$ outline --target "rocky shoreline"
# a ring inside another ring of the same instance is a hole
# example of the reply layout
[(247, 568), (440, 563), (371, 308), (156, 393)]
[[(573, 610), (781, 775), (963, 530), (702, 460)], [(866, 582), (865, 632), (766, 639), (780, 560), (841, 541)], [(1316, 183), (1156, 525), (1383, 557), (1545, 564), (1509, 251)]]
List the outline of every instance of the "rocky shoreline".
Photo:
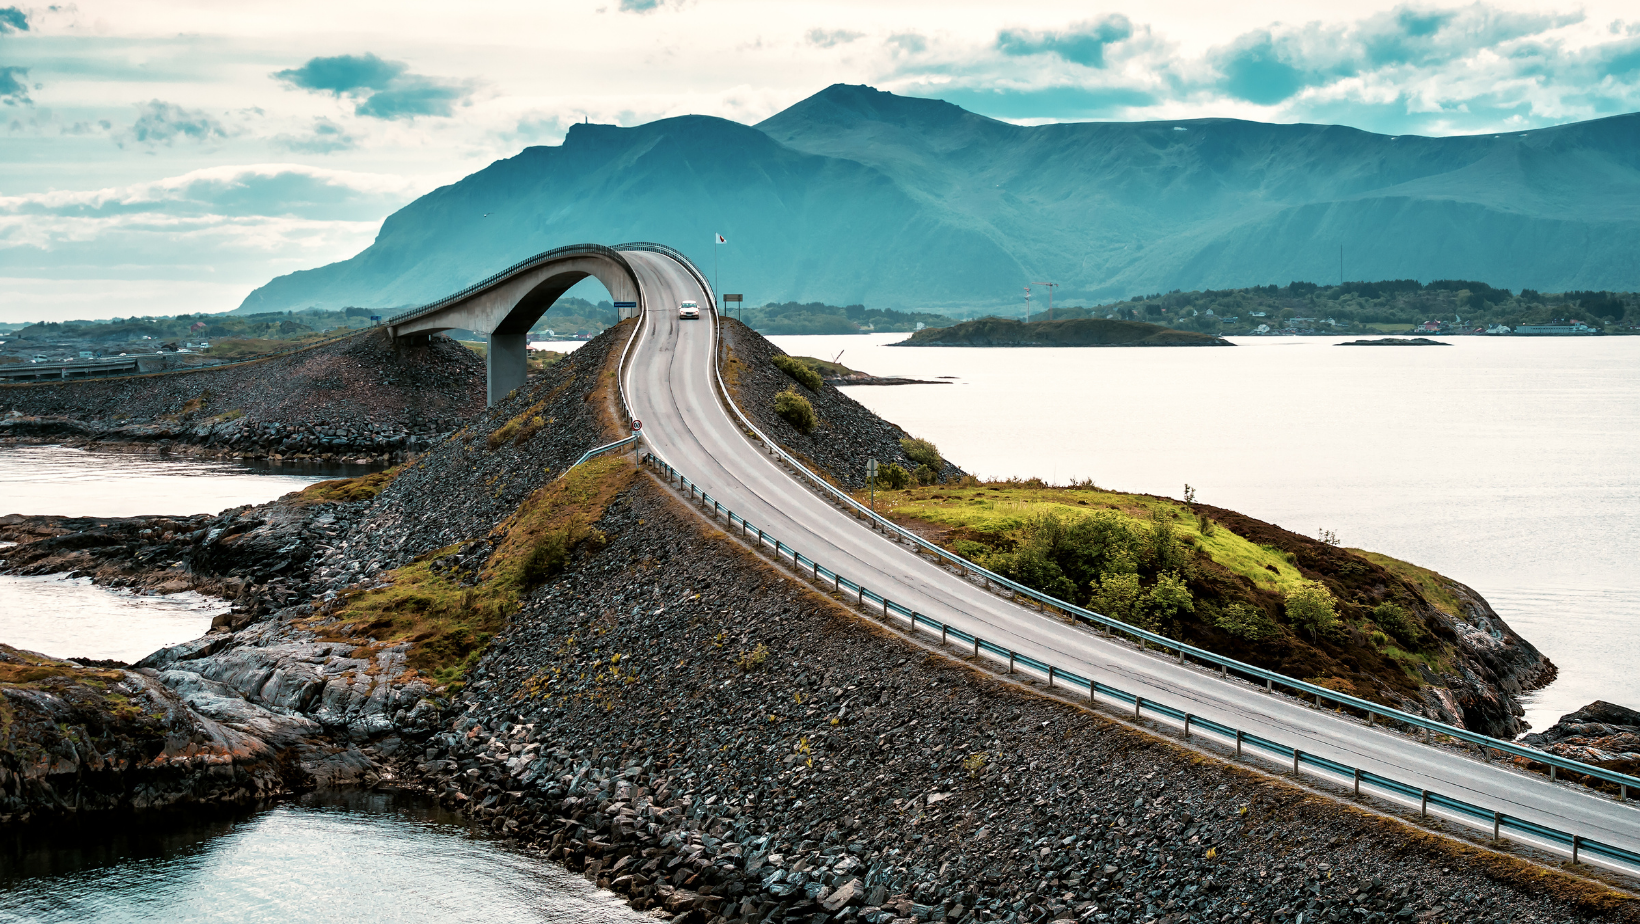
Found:
[[(677, 924), (729, 922), (1183, 922), (1640, 920), (1634, 904), (1597, 885), (1426, 833), (999, 678), (955, 654), (927, 649), (802, 584), (703, 521), (663, 486), (616, 459), (607, 465), (610, 499), (576, 527), (555, 570), (522, 588), (502, 630), (478, 645), (459, 681), (441, 681), (420, 668), (424, 639), (382, 640), (350, 609), (419, 575), (452, 589), (459, 613), (480, 605), (518, 520), (577, 455), (615, 432), (610, 373), (630, 324), (610, 330), (372, 487), (367, 497), (334, 488), (200, 518), (8, 518), (0, 524), (7, 570), (70, 569), (148, 587), (161, 578), (233, 592), (235, 607), (205, 636), (124, 667), (1, 653), (0, 707), (28, 720), (10, 725), (0, 755), (0, 824), (74, 813), (252, 801), (319, 786), (407, 785), (466, 812), (513, 846), (569, 867)], [(773, 347), (737, 331), (738, 388), (751, 413), (790, 381), (759, 356)], [(796, 444), (826, 463), (898, 448), (899, 428), (874, 418), (848, 445)], [(93, 734), (120, 711), (108, 694), (169, 705), (171, 719), (142, 733)], [(813, 400), (839, 433), (865, 411), (828, 386)], [(168, 781), (148, 771), (173, 753), (184, 772)]]

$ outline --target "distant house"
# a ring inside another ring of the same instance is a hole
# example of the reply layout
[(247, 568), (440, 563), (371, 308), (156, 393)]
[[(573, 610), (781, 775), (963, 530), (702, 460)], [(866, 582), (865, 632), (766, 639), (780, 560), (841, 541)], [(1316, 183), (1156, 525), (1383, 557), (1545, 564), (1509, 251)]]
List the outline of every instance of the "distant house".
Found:
[(1433, 321), (1427, 321), (1417, 327), (1417, 330), (1423, 332), (1439, 332), (1443, 326), (1443, 322)]
[(204, 330), (207, 326), (206, 322), (198, 321), (189, 327), (190, 332), (198, 332)]
[(1490, 335), (1504, 335), (1512, 333), (1512, 329), (1506, 325), (1500, 324), (1495, 324), (1485, 329), (1484, 333)]
[(1256, 334), (1267, 334), (1271, 332), (1269, 325), (1265, 323), (1260, 323), (1252, 332)]

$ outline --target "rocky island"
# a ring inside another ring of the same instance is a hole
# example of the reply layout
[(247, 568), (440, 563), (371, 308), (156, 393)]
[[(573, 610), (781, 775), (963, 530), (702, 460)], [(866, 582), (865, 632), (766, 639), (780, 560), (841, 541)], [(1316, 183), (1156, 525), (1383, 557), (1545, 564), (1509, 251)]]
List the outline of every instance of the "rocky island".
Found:
[[(9, 572), (79, 571), (110, 583), (183, 582), (234, 599), (208, 635), (129, 664), (56, 659), (0, 648), (0, 825), (36, 824), (79, 814), (246, 802), (324, 785), (407, 786), (462, 810), (509, 845), (552, 859), (673, 922), (1151, 921), (1224, 920), (1636, 920), (1633, 903), (1604, 886), (1463, 844), (1174, 741), (892, 630), (726, 534), (624, 455), (569, 465), (623, 426), (611, 375), (633, 323), (621, 323), (393, 470), (206, 517), (109, 520), (13, 517), (0, 524)], [(1272, 547), (1271, 568), (1337, 588), (1347, 631), (1301, 639), (1269, 589), (1181, 539), (1167, 553), (1193, 563), (1188, 592), (1258, 631), (1224, 629), (1203, 606), (1176, 626), (1188, 638), (1351, 684), (1362, 695), (1499, 735), (1519, 729), (1516, 694), (1548, 680), (1554, 668), (1468, 589), (1424, 570), (1323, 544), (1223, 509), (1183, 505), (1174, 519), (1149, 510), (1163, 500), (1126, 495), (1108, 515), (1203, 528)], [(940, 526), (938, 494), (991, 489), (827, 384), (809, 387), (775, 362), (781, 352), (749, 329), (725, 321), (724, 374), (736, 399), (776, 440), (847, 485), (860, 453), (930, 469), (937, 481), (903, 491), (905, 521), (1004, 553), (997, 536)], [(805, 391), (818, 423), (803, 432), (773, 411), (777, 392)], [(1366, 628), (1392, 624), (1423, 656), (1410, 674)]]

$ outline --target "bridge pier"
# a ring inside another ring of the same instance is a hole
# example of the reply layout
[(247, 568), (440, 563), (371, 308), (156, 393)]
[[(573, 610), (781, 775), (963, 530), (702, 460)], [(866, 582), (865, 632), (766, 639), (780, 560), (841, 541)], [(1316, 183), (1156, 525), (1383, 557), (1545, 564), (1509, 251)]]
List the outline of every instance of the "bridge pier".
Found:
[(490, 333), (486, 358), (487, 376), (487, 404), (493, 406), (505, 397), (510, 392), (525, 385), (527, 376), (527, 334), (512, 334)]

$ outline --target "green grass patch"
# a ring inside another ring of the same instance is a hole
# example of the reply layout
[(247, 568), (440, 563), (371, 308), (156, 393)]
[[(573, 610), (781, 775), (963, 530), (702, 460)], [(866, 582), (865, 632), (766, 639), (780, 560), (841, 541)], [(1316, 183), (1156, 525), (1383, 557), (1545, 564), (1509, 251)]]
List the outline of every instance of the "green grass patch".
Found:
[(1428, 602), (1448, 615), (1460, 619), (1466, 618), (1463, 606), (1448, 585), (1450, 580), (1436, 572), (1383, 554), (1357, 549), (1349, 549), (1419, 589)]
[(494, 548), (471, 586), (463, 586), (463, 575), (455, 571), (449, 558), (459, 547), (442, 548), (390, 573), (388, 586), (345, 594), (337, 608), (307, 623), (330, 640), (351, 642), (363, 647), (409, 643), (408, 666), (438, 684), (458, 683), (531, 591), (563, 569), (575, 549), (585, 544), (601, 546), (605, 538), (593, 527), (611, 501), (630, 486), (637, 470), (625, 456), (594, 459), (534, 492), (490, 537)]
[(349, 479), (329, 480), (313, 484), (296, 494), (295, 500), (302, 504), (361, 501), (373, 498), (393, 482), (404, 468), (401, 464), (385, 470)]
[(1183, 504), (1159, 498), (1106, 491), (1090, 486), (1049, 486), (1027, 481), (994, 483), (964, 487), (923, 486), (898, 492), (878, 492), (878, 507), (888, 515), (918, 519), (956, 530), (974, 540), (977, 534), (990, 538), (978, 540), (995, 546), (1032, 517), (1046, 513), (1074, 516), (1097, 510), (1112, 510), (1134, 521), (1136, 526), (1146, 526), (1157, 511), (1173, 518), (1175, 533), (1182, 541), (1204, 551), (1212, 561), (1261, 588), (1278, 591), (1296, 587), (1304, 578), (1284, 553), (1254, 543), (1222, 526), (1209, 528), (1207, 536), (1193, 512)]

